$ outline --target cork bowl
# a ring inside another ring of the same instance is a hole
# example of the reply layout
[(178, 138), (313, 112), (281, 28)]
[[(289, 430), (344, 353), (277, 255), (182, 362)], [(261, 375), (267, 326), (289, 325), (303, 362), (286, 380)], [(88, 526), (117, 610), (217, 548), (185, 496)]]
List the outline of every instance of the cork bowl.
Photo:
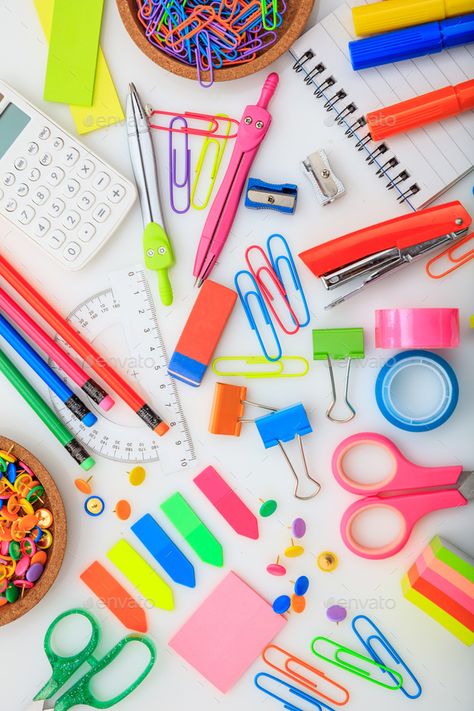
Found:
[(46, 492), (41, 497), (44, 502), (41, 506), (50, 510), (53, 515), (53, 523), (50, 528), (53, 538), (53, 543), (47, 551), (48, 557), (42, 576), (36, 584), (14, 603), (4, 605), (0, 607), (0, 626), (5, 625), (19, 618), (33, 608), (46, 594), (56, 579), (62, 563), (66, 547), (67, 533), (66, 517), (63, 502), (59, 492), (51, 476), (42, 464), (26, 449), (17, 443), (7, 438), (0, 436), (0, 450), (11, 450), (13, 455), (30, 467)]
[[(314, 0), (286, 0), (287, 9), (280, 27), (275, 30), (277, 34), (277, 41), (272, 46), (262, 50), (257, 55), (255, 59), (245, 64), (214, 70), (214, 81), (225, 81), (237, 79), (250, 75), (268, 66), (286, 51), (296, 40), (302, 32), (314, 5)], [(138, 19), (138, 6), (136, 0), (116, 0), (119, 12), (126, 29), (139, 48), (154, 62), (170, 72), (185, 78), (197, 80), (197, 73), (196, 68), (183, 63), (171, 56), (163, 52), (148, 41), (145, 35), (145, 29)]]

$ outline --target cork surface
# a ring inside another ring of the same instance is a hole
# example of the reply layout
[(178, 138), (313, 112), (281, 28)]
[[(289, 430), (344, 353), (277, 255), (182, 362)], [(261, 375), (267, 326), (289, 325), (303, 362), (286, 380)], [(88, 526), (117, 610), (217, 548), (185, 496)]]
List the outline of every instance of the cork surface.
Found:
[[(214, 81), (220, 81), (234, 80), (254, 73), (268, 66), (286, 51), (296, 40), (302, 32), (314, 5), (314, 0), (287, 0), (287, 9), (280, 27), (276, 30), (278, 38), (275, 44), (262, 52), (252, 61), (245, 64), (214, 70)], [(196, 68), (183, 63), (161, 51), (147, 40), (145, 36), (145, 29), (141, 24), (137, 16), (138, 10), (136, 0), (116, 0), (119, 11), (124, 25), (131, 37), (141, 50), (153, 61), (165, 69), (177, 75), (187, 78), (197, 80), (197, 73)]]
[(15, 603), (3, 605), (0, 609), (0, 627), (19, 618), (33, 608), (46, 594), (56, 578), (61, 566), (65, 551), (67, 539), (67, 527), (65, 511), (62, 499), (52, 477), (42, 464), (26, 449), (12, 440), (0, 436), (0, 449), (8, 451), (13, 446), (12, 453), (30, 467), (45, 490), (45, 494), (42, 498), (44, 502), (44, 507), (52, 512), (54, 520), (50, 529), (53, 536), (53, 544), (47, 551), (48, 557), (43, 574), (33, 588), (25, 591), (23, 598), (19, 598)]

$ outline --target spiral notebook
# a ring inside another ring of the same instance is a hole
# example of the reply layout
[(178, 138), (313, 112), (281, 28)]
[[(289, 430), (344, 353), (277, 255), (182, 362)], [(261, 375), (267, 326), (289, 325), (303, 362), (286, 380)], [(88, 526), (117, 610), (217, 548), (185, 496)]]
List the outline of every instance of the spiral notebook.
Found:
[(314, 101), (323, 113), (327, 111), (339, 134), (334, 148), (342, 143), (342, 150), (347, 151), (346, 144), (352, 144), (352, 149), (360, 152), (360, 170), (356, 178), (362, 182), (366, 170), (372, 170), (380, 179), (377, 184), (389, 189), (396, 200), (406, 208), (416, 210), (428, 205), (474, 168), (474, 111), (469, 111), (455, 117), (374, 144), (362, 119), (367, 112), (449, 85), (462, 82), (474, 77), (474, 45), (468, 45), (430, 56), (357, 72), (353, 70), (349, 59), (348, 42), (354, 38), (351, 7), (362, 4), (365, 0), (349, 0), (298, 39), (290, 50), (296, 81), (301, 82), (301, 90), (314, 94)]

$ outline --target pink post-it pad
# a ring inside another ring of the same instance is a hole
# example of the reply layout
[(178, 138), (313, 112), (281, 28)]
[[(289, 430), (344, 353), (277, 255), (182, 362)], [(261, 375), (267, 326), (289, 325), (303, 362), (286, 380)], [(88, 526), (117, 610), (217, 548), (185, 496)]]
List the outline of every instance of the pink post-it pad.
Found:
[(169, 645), (218, 689), (225, 693), (236, 683), (287, 622), (284, 617), (273, 612), (271, 605), (257, 593), (234, 572), (230, 572), (198, 608), (170, 641)]

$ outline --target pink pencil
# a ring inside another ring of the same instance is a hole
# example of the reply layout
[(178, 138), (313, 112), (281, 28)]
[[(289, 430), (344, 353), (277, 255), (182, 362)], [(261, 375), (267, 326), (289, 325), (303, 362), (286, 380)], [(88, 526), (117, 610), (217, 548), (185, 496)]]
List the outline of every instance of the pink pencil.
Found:
[(55, 342), (0, 286), (0, 307), (34, 342), (40, 348), (97, 404), (107, 412), (114, 404), (114, 400)]

